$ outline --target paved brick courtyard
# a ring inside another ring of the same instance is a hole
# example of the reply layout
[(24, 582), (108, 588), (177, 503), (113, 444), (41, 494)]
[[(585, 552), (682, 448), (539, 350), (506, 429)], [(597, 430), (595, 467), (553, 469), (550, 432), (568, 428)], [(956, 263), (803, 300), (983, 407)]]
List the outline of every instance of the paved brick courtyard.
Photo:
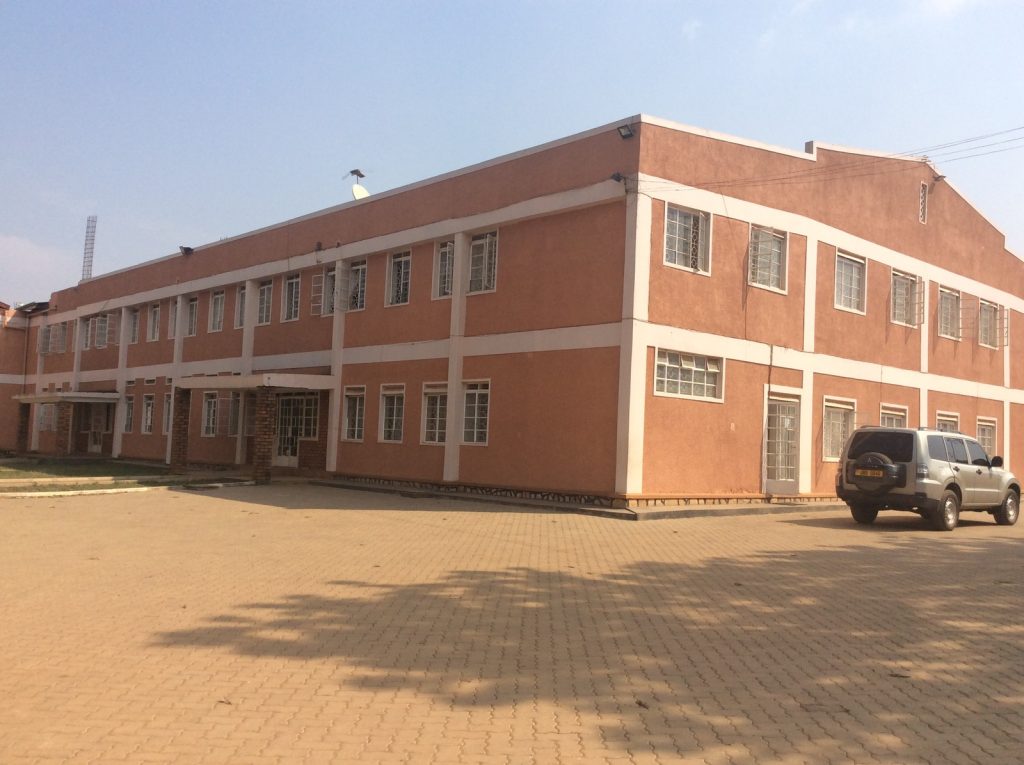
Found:
[(169, 491), (51, 499), (0, 499), (0, 762), (463, 763), (1017, 763), (1024, 751), (1021, 717), (1024, 710), (1024, 525), (1007, 529), (973, 514), (952, 534), (929, 532), (914, 516), (885, 516), (872, 528), (856, 528), (845, 513), (815, 511), (767, 516), (629, 522), (318, 487), (275, 485), (196, 492)]

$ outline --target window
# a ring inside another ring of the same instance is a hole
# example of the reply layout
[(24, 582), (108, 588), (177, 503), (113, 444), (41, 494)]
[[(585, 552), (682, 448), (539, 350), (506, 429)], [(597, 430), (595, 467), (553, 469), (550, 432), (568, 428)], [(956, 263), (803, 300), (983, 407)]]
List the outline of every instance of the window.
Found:
[(999, 342), (998, 322), (999, 310), (996, 305), (981, 300), (979, 311), (978, 340), (981, 345), (994, 348), (998, 346)]
[(454, 241), (448, 241), (437, 244), (435, 283), (434, 296), (439, 298), (451, 296), (452, 292), (454, 265)]
[(423, 443), (445, 443), (446, 433), (447, 399), (447, 386), (443, 383), (429, 384), (424, 385)]
[(230, 393), (228, 417), (228, 436), (235, 436), (239, 435), (241, 408), (241, 393), (236, 391)]
[(996, 440), (997, 425), (995, 419), (986, 419), (978, 418), (977, 423), (977, 440), (989, 455), (993, 455), (997, 453)]
[(210, 332), (218, 332), (223, 329), (224, 319), (225, 293), (222, 289), (211, 293), (209, 326), (208, 328)]
[(300, 276), (296, 274), (285, 278), (282, 301), (282, 321), (292, 321), (299, 318), (300, 286)]
[(320, 315), (331, 315), (335, 312), (336, 272), (334, 267), (325, 270), (323, 279), (322, 288), (321, 306)]
[(48, 354), (49, 350), (51, 331), (51, 326), (47, 325), (39, 328), (37, 348), (38, 352), (42, 354)]
[(960, 340), (960, 292), (943, 288), (939, 288), (939, 318), (938, 335), (944, 337), (956, 340)]
[(407, 252), (392, 254), (389, 259), (388, 287), (387, 305), (393, 305), (407, 304), (409, 300), (411, 261), (411, 254)]
[(171, 393), (165, 393), (163, 399), (163, 425), (162, 432), (165, 436), (170, 433), (171, 426), (172, 398)]
[(271, 317), (272, 281), (267, 281), (259, 284), (258, 293), (258, 309), (257, 324), (260, 325), (270, 324)]
[(464, 426), (463, 441), (467, 443), (486, 444), (488, 439), (489, 399), (489, 382), (484, 382), (465, 383), (464, 390), (465, 405), (464, 412)]
[(896, 271), (892, 271), (891, 298), (891, 322), (911, 326), (918, 326), (921, 321), (920, 312), (922, 304), (920, 299), (918, 279), (914, 276)]
[(94, 338), (94, 346), (98, 349), (107, 347), (108, 338), (108, 316), (104, 313), (90, 320), (93, 324), (95, 333)]
[(132, 309), (129, 313), (129, 335), (128, 339), (130, 344), (138, 343), (139, 339), (140, 315), (139, 309)]
[(919, 198), (919, 222), (923, 224), (927, 222), (928, 201), (929, 189), (927, 183), (922, 182), (920, 185)]
[(880, 419), (880, 426), (890, 428), (907, 428), (907, 408), (890, 405), (882, 405)]
[(155, 385), (156, 383), (156, 378), (144, 378), (144, 385)]
[(782, 291), (786, 290), (786, 234), (768, 228), (757, 226), (751, 226), (749, 248), (749, 283), (759, 286)]
[(87, 320), (83, 320), (83, 324), (86, 328), (82, 334), (82, 350), (88, 350), (91, 346), (93, 330), (93, 322), (91, 318)]
[(404, 386), (384, 385), (381, 390), (381, 424), (380, 437), (383, 442), (401, 442), (403, 437), (404, 401)]
[(943, 432), (959, 433), (959, 415), (954, 413), (945, 413), (939, 412), (936, 416), (936, 429)]
[(709, 213), (693, 211), (668, 205), (666, 210), (664, 262), (700, 273), (709, 273)]
[(828, 461), (835, 461), (840, 458), (844, 444), (855, 428), (855, 406), (853, 402), (826, 398), (824, 402), (823, 419), (823, 460)]
[(201, 437), (211, 437), (216, 436), (217, 432), (218, 408), (218, 401), (216, 392), (205, 392), (203, 399)]
[(246, 289), (244, 285), (237, 287), (236, 297), (235, 314), (234, 326), (236, 329), (244, 327), (245, 315), (245, 307)]
[(56, 405), (51, 403), (45, 403), (38, 406), (37, 413), (37, 427), (40, 432), (52, 431), (56, 431)]
[(177, 312), (178, 306), (178, 301), (172, 298), (169, 302), (168, 339), (174, 339), (176, 335)]
[(348, 310), (361, 310), (365, 308), (365, 296), (367, 265), (365, 261), (360, 261), (355, 263), (351, 264), (349, 271)]
[(365, 404), (365, 387), (350, 387), (345, 389), (344, 410), (344, 422), (343, 431), (345, 440), (359, 441), (363, 439)]
[(300, 415), (298, 427), (297, 437), (303, 439), (316, 440), (318, 437), (318, 427), (319, 395), (315, 393), (303, 394), (298, 396), (301, 402)]
[(191, 337), (197, 335), (198, 315), (198, 297), (191, 297), (188, 302), (187, 307), (187, 315), (186, 336)]
[(134, 396), (125, 396), (124, 404), (125, 406), (125, 415), (123, 429), (123, 433), (131, 433), (134, 426)]
[(493, 291), (496, 287), (497, 243), (497, 232), (490, 232), (472, 237), (470, 248), (470, 272), (468, 292), (474, 292)]
[(861, 313), (865, 312), (865, 300), (866, 284), (865, 280), (866, 264), (865, 260), (841, 253), (837, 253), (836, 264), (835, 289), (835, 307)]
[(722, 359), (712, 358), (668, 350), (659, 349), (656, 356), (655, 387), (656, 393), (714, 400), (722, 400)]
[(143, 396), (143, 406), (141, 432), (145, 434), (149, 434), (153, 433), (154, 414), (155, 406), (155, 397), (151, 394), (147, 394)]

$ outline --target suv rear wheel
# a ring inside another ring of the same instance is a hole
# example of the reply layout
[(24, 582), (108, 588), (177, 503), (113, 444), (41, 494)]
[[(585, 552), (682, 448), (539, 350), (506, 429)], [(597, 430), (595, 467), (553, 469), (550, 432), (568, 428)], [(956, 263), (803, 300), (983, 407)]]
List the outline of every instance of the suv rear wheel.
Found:
[(959, 500), (957, 495), (951, 490), (947, 490), (943, 492), (936, 510), (932, 512), (930, 517), (931, 523), (936, 530), (945, 531), (952, 531), (957, 526), (959, 518)]
[(993, 514), (997, 524), (1007, 526), (1015, 525), (1019, 516), (1019, 497), (1015, 491), (1010, 490), (1007, 495), (1002, 504), (995, 510)]
[(850, 507), (852, 516), (857, 523), (867, 525), (871, 524), (876, 520), (878, 513), (878, 508), (869, 505), (859, 504), (855, 504)]

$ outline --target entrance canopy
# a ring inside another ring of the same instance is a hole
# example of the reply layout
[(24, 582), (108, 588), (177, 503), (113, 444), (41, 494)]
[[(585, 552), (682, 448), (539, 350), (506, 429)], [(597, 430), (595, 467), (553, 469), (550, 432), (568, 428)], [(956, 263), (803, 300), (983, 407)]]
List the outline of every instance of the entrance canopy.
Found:
[(279, 373), (258, 373), (247, 375), (231, 375), (195, 376), (179, 378), (174, 381), (175, 388), (191, 389), (250, 390), (260, 387), (279, 388), (298, 390), (329, 390), (335, 387), (334, 378), (330, 375)]
[(117, 402), (120, 398), (120, 394), (116, 392), (92, 392), (51, 391), (45, 392), (18, 394), (11, 397), (21, 403), (32, 404), (61, 403), (110, 403)]

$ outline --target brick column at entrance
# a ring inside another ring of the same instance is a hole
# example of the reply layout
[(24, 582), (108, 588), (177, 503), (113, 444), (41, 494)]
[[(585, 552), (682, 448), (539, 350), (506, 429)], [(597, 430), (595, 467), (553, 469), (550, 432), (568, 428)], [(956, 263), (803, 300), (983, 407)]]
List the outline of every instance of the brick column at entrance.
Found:
[(179, 388), (175, 388), (173, 396), (173, 408), (171, 429), (170, 470), (174, 473), (183, 473), (187, 471), (188, 438), (190, 414), (191, 390)]
[(270, 483), (272, 458), (274, 443), (274, 430), (275, 398), (270, 388), (262, 386), (257, 388), (255, 406), (255, 415), (254, 419), (255, 431), (253, 442), (253, 479), (257, 484)]
[(60, 455), (66, 455), (71, 453), (71, 433), (73, 409), (73, 404), (69, 402), (60, 402), (56, 404), (56, 452)]

